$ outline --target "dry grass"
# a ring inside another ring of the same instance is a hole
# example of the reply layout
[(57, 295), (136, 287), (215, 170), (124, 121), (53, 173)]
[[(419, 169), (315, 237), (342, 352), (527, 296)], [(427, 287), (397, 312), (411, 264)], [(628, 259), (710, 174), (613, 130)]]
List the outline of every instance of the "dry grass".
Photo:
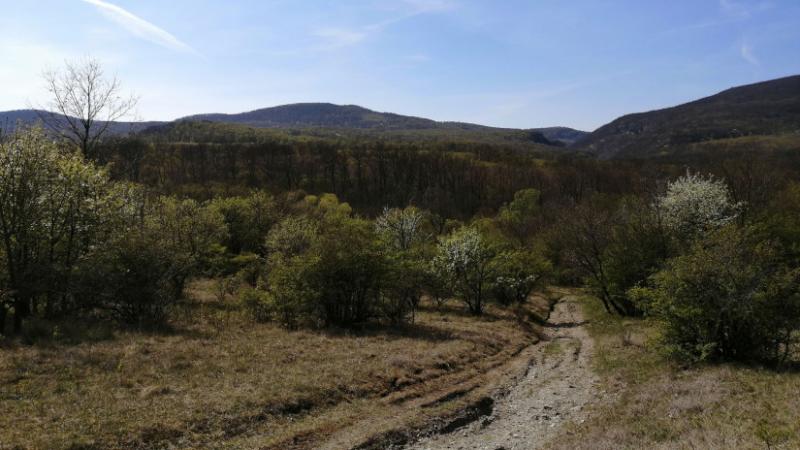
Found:
[[(410, 399), (437, 392), (463, 379), (474, 377), (504, 362), (535, 340), (535, 329), (518, 313), (491, 308), (483, 319), (462, 314), (460, 304), (447, 310), (423, 309), (415, 324), (401, 328), (368, 330), (355, 334), (343, 332), (287, 331), (273, 325), (251, 323), (229, 299), (222, 303), (214, 299), (212, 282), (204, 281), (192, 285), (192, 301), (186, 303), (171, 332), (156, 333), (116, 332), (103, 339), (68, 344), (57, 340), (31, 346), (6, 343), (0, 350), (0, 448), (190, 448), (208, 446), (235, 448), (311, 448), (324, 435)], [(441, 414), (447, 409), (438, 404), (430, 413)]]
[(585, 309), (592, 322), (590, 330), (596, 341), (596, 369), (603, 378), (602, 401), (595, 405), (591, 419), (582, 424), (569, 427), (562, 438), (551, 444), (551, 448), (566, 449), (765, 449), (800, 449), (800, 374), (776, 372), (765, 368), (730, 365), (715, 365), (681, 369), (660, 356), (654, 341), (657, 336), (654, 327), (645, 321), (621, 319), (607, 316), (596, 300), (586, 298)]

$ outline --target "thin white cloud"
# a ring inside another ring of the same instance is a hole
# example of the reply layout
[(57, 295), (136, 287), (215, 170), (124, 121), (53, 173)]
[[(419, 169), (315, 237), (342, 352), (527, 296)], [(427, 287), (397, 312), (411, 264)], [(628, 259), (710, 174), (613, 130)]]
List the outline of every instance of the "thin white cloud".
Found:
[(740, 54), (743, 59), (747, 62), (755, 66), (760, 66), (760, 61), (756, 55), (753, 46), (747, 42), (743, 42), (740, 47)]
[(403, 8), (406, 12), (382, 21), (358, 27), (348, 28), (328, 27), (315, 30), (314, 35), (327, 41), (327, 44), (320, 47), (315, 50), (329, 50), (352, 45), (360, 43), (371, 35), (381, 32), (388, 27), (397, 23), (411, 19), (421, 15), (428, 14), (440, 13), (454, 9), (458, 5), (454, 0), (402, 0)]
[(450, 10), (456, 7), (455, 1), (451, 0), (403, 0), (403, 2), (413, 8), (417, 13), (438, 12)]
[(176, 51), (200, 55), (196, 50), (178, 39), (172, 34), (120, 7), (102, 0), (82, 0), (83, 2), (88, 3), (96, 7), (102, 14), (122, 27), (131, 33), (143, 39), (163, 47)]
[(323, 28), (315, 31), (313, 35), (325, 39), (329, 44), (329, 49), (341, 47), (356, 44), (360, 42), (367, 37), (368, 33), (356, 30), (341, 28)]
[(729, 16), (747, 19), (755, 13), (761, 12), (769, 9), (773, 7), (773, 4), (769, 1), (763, 1), (753, 4), (748, 4), (735, 0), (719, 0), (719, 5), (722, 12)]

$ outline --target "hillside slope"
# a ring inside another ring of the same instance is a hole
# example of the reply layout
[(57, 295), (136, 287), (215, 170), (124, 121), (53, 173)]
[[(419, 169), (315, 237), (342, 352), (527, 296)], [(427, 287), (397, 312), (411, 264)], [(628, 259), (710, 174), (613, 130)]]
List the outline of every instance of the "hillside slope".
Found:
[[(20, 124), (34, 124), (41, 121), (41, 117), (48, 113), (44, 111), (29, 109), (23, 110), (0, 111), (0, 131), (7, 132), (12, 132)], [(165, 122), (150, 121), (146, 122), (126, 122), (120, 121), (118, 122), (112, 122), (108, 130), (111, 135), (124, 135), (133, 132), (139, 132), (151, 127), (164, 124)]]
[[(298, 131), (302, 134), (315, 135), (343, 134), (364, 136), (369, 135), (379, 135), (383, 138), (407, 140), (463, 140), (490, 141), (507, 140), (555, 146), (568, 146), (589, 133), (565, 127), (557, 127), (525, 130), (509, 128), (500, 128), (460, 122), (440, 122), (429, 119), (390, 113), (378, 112), (354, 105), (336, 105), (328, 103), (301, 103), (266, 108), (238, 114), (201, 114), (184, 117), (173, 122), (115, 122), (110, 129), (111, 134), (126, 134), (132, 131), (141, 131), (154, 126), (186, 122), (209, 122), (242, 125), (255, 128), (268, 128)], [(36, 123), (41, 115), (35, 110), (0, 111), (0, 129), (11, 132), (18, 123)]]
[[(299, 103), (266, 108), (235, 114), (201, 114), (178, 119), (185, 121), (207, 121), (240, 124), (258, 128), (281, 128), (285, 129), (318, 128), (347, 129), (368, 132), (424, 132), (429, 137), (436, 131), (443, 133), (447, 132), (494, 133), (515, 133), (526, 130), (529, 134), (521, 139), (543, 144), (553, 144), (570, 145), (589, 133), (565, 127), (540, 128), (525, 130), (492, 127), (462, 122), (442, 122), (418, 117), (375, 111), (356, 105), (337, 105), (329, 103)], [(531, 134), (538, 133), (544, 140)]]
[(578, 148), (590, 152), (603, 159), (618, 158), (636, 158), (670, 154), (697, 143), (748, 136), (764, 136), (786, 134), (800, 134), (800, 76), (793, 76), (729, 89), (712, 96), (671, 108), (623, 116), (600, 128), (575, 144)]

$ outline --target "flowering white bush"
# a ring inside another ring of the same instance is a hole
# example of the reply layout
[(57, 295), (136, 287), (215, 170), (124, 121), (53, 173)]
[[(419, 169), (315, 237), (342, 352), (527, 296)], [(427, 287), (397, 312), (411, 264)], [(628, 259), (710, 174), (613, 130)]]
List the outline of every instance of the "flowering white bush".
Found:
[(486, 287), (489, 281), (490, 264), (495, 254), (490, 247), (484, 240), (478, 230), (472, 227), (463, 227), (439, 243), (438, 254), (434, 259), (433, 264), (443, 276), (450, 280), (456, 292), (462, 299), (473, 314), (481, 314)]
[(723, 226), (733, 221), (737, 215), (741, 205), (732, 201), (727, 187), (723, 181), (695, 174), (689, 173), (670, 183), (665, 194), (657, 199), (657, 206), (666, 226), (681, 235), (690, 236)]
[(409, 207), (405, 209), (391, 209), (385, 208), (382, 215), (376, 219), (375, 224), (377, 232), (388, 239), (392, 246), (399, 250), (407, 250), (422, 238), (421, 229), (421, 225), (424, 217), (423, 213), (413, 207)]

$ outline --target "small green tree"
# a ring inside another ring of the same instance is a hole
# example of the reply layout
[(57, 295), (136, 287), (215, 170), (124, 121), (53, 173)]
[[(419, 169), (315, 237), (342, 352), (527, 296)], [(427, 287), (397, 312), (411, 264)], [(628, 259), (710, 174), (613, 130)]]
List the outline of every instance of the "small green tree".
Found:
[(47, 315), (73, 308), (77, 299), (69, 293), (72, 274), (79, 259), (98, 243), (107, 231), (110, 216), (114, 213), (111, 193), (113, 186), (106, 172), (85, 161), (76, 153), (61, 151), (40, 127), (21, 130), (0, 142), (0, 253), (4, 258), (2, 281), (7, 284), (2, 287), (13, 307), (15, 332), (20, 332), (24, 318), (42, 308)]
[(277, 222), (278, 216), (276, 204), (272, 196), (262, 191), (258, 191), (246, 197), (238, 197), (216, 198), (210, 203), (210, 207), (221, 214), (228, 228), (228, 236), (224, 243), (228, 251), (235, 254), (246, 252), (262, 254), (264, 239), (271, 227)]
[(182, 256), (191, 261), (195, 272), (209, 269), (213, 260), (218, 254), (224, 240), (228, 238), (228, 232), (224, 217), (219, 211), (212, 207), (205, 206), (192, 199), (179, 200), (173, 197), (161, 197), (150, 204), (145, 219), (145, 225), (152, 233), (157, 234), (160, 243), (171, 251)]
[(518, 191), (514, 195), (514, 199), (509, 203), (501, 208), (497, 218), (497, 222), (502, 230), (519, 244), (526, 244), (532, 236), (537, 224), (538, 216), (540, 208), (540, 192), (535, 189), (526, 189)]

